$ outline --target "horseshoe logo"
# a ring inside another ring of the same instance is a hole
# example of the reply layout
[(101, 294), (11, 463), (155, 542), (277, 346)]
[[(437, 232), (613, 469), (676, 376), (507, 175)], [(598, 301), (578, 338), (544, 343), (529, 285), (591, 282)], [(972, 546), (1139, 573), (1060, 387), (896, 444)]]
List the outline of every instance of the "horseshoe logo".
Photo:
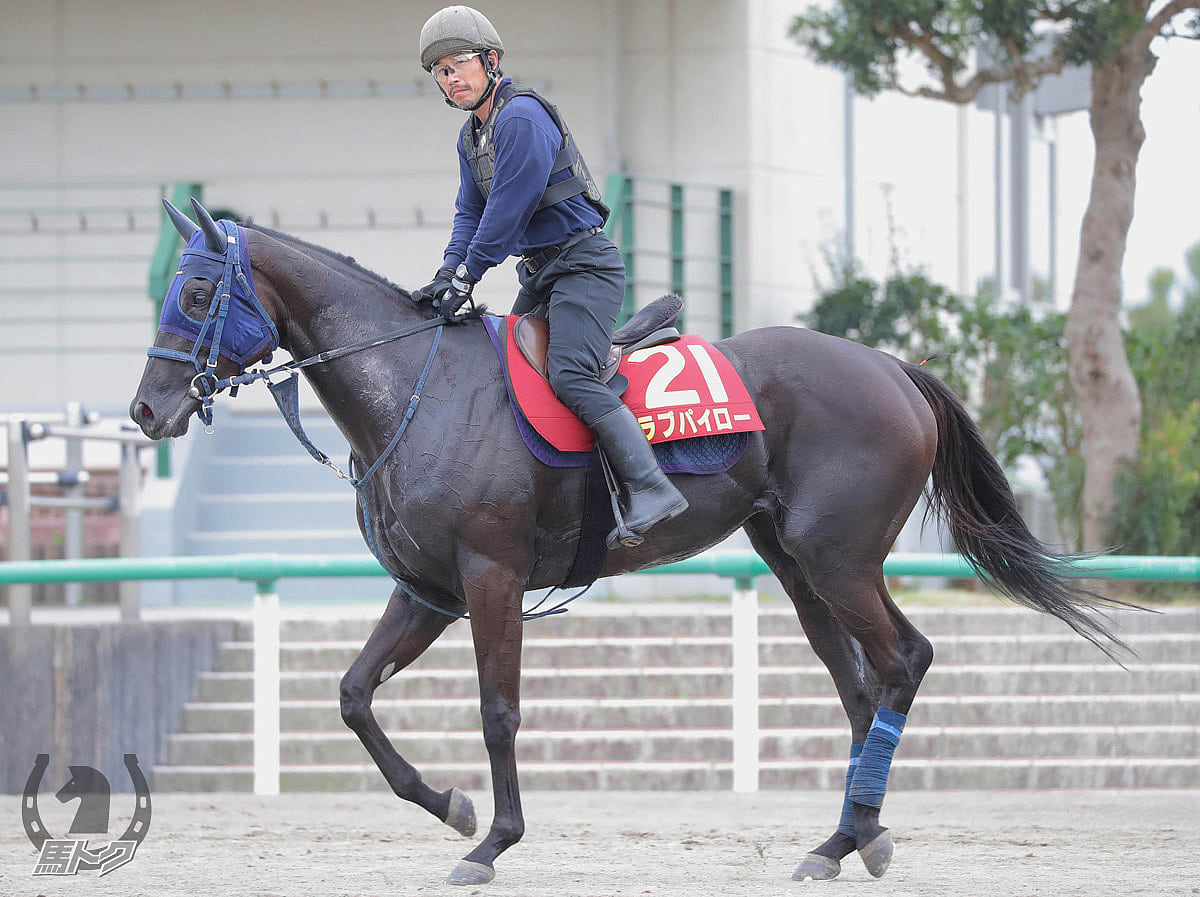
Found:
[[(36, 850), (40, 851), (46, 841), (52, 838), (41, 818), (37, 803), (39, 786), (49, 763), (49, 754), (38, 754), (26, 783), (22, 799), (22, 820), (25, 831)], [(152, 806), (148, 782), (139, 767), (135, 753), (124, 754), (124, 763), (134, 786), (136, 800), (134, 813), (129, 825), (119, 840), (141, 842), (148, 832), (152, 811)], [(79, 869), (96, 869), (100, 864), (84, 861), (80, 864)]]

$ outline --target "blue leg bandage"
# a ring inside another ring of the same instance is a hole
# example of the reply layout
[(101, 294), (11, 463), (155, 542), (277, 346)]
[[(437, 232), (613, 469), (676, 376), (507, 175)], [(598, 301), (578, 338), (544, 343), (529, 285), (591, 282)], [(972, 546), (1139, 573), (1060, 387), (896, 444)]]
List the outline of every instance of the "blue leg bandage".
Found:
[(879, 708), (864, 743), (858, 766), (849, 790), (850, 801), (868, 806), (880, 807), (886, 792), (890, 768), (907, 716), (886, 708)]
[(859, 758), (863, 749), (863, 744), (852, 744), (850, 751), (850, 760), (846, 775), (845, 788), (845, 795), (837, 832), (853, 838), (855, 834), (852, 802), (850, 796), (851, 784), (860, 761)]

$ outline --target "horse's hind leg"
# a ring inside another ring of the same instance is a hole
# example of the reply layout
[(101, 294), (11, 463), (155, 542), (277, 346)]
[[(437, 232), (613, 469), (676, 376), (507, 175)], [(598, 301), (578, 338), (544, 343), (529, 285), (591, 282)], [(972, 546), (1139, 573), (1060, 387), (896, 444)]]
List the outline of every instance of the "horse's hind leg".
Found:
[(771, 566), (792, 599), (801, 622), (816, 653), (829, 668), (851, 724), (852, 744), (842, 816), (837, 831), (802, 862), (794, 877), (828, 879), (840, 872), (840, 860), (856, 847), (873, 876), (882, 876), (890, 860), (892, 840), (877, 820), (891, 759), (904, 719), (932, 657), (932, 647), (890, 600), (879, 563), (859, 565), (866, 570), (874, 566), (873, 576), (856, 575), (847, 545), (834, 563), (811, 564), (807, 577), (799, 562), (783, 548), (772, 521), (759, 517), (746, 526), (754, 545)]
[(467, 837), (475, 832), (475, 815), (472, 801), (456, 788), (443, 792), (436, 792), (426, 784), (417, 770), (401, 757), (379, 725), (371, 709), (371, 703), (375, 690), (390, 677), (413, 662), (442, 633), (453, 618), (423, 606), (396, 587), (384, 612), (360, 653), (341, 680), (340, 694), (342, 718), (363, 743), (392, 789), (399, 797), (417, 804)]
[(828, 839), (809, 853), (793, 875), (796, 880), (829, 880), (840, 874), (840, 861), (855, 849), (853, 807), (849, 795), (851, 781), (863, 743), (879, 700), (879, 681), (859, 645), (834, 618), (829, 608), (810, 588), (794, 559), (780, 547), (773, 523), (764, 515), (753, 519), (745, 526), (753, 546), (769, 565), (793, 603), (799, 619), (811, 646), (830, 672), (851, 726), (851, 761), (848, 769), (842, 814), (837, 829)]

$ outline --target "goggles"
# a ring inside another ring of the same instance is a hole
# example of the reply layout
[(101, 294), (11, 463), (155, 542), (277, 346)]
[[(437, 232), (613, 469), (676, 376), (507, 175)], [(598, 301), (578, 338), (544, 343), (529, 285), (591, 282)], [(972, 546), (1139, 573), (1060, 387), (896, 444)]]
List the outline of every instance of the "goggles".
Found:
[(459, 69), (476, 57), (482, 57), (482, 52), (476, 51), (456, 54), (451, 59), (450, 63), (435, 64), (430, 71), (436, 81), (447, 81)]

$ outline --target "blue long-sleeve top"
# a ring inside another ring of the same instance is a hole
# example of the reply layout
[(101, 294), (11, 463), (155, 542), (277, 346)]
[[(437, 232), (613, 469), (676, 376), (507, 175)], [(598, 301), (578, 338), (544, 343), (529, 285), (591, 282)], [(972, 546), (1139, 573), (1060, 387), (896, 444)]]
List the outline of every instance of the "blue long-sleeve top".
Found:
[[(471, 114), (458, 138), (460, 181), (452, 234), (444, 256), (444, 265), (451, 269), (464, 262), (470, 275), (478, 281), (487, 270), (513, 255), (522, 255), (563, 242), (570, 235), (602, 223), (600, 216), (581, 193), (539, 211), (535, 211), (550, 180), (550, 172), (562, 143), (562, 135), (542, 105), (532, 97), (512, 97), (497, 113), (493, 129), (495, 157), (492, 185), (486, 201), (475, 183), (463, 147), (464, 129), (478, 126), (478, 119)], [(568, 169), (553, 175), (554, 183), (572, 176)]]

